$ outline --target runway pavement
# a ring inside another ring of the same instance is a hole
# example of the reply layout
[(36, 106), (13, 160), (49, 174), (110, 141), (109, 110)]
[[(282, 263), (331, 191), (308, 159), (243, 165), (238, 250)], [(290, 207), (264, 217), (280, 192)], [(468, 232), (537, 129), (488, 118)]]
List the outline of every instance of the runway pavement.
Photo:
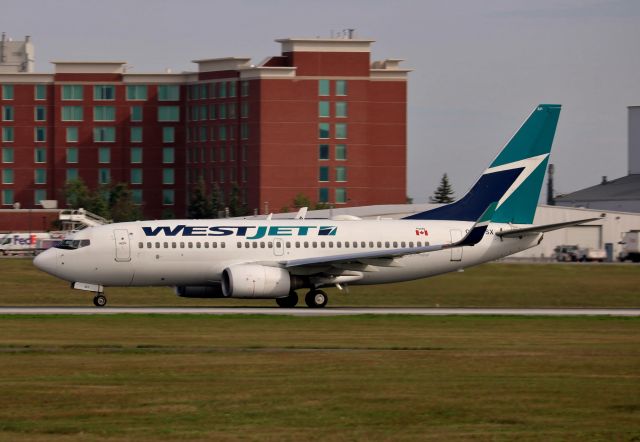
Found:
[(547, 309), (481, 308), (342, 308), (338, 307), (330, 308), (313, 309), (301, 307), (291, 309), (275, 308), (208, 307), (196, 308), (152, 307), (104, 307), (100, 308), (90, 307), (0, 307), (0, 315), (99, 315), (132, 314), (187, 315), (273, 315), (304, 316), (341, 316), (364, 315), (399, 315), (432, 316), (466, 315), (477, 316), (601, 316), (640, 317), (640, 309), (632, 308), (625, 309), (589, 308), (551, 308)]

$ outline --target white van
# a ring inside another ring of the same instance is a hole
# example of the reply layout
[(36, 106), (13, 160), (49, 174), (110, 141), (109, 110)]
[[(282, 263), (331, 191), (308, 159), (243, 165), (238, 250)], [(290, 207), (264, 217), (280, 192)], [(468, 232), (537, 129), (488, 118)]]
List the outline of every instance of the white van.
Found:
[(53, 238), (49, 232), (14, 232), (5, 234), (0, 240), (0, 251), (2, 255), (15, 254), (36, 253), (38, 242), (40, 240)]

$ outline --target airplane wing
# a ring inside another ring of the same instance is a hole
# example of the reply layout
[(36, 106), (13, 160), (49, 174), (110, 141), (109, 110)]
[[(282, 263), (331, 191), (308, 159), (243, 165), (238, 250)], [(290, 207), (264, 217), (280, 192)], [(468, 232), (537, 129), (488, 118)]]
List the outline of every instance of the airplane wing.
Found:
[(386, 260), (389, 266), (394, 258), (407, 255), (423, 253), (465, 246), (473, 246), (481, 241), (489, 224), (497, 206), (497, 202), (493, 202), (484, 212), (465, 236), (459, 241), (452, 243), (429, 245), (418, 247), (401, 248), (339, 254), (290, 260), (280, 263), (286, 268), (327, 264), (334, 264), (358, 261), (366, 263), (366, 261), (376, 259)]
[(573, 221), (558, 223), (549, 224), (515, 229), (511, 230), (505, 230), (494, 233), (498, 236), (507, 238), (512, 237), (518, 237), (530, 234), (536, 234), (561, 229), (563, 228), (582, 224), (601, 219), (600, 216), (596, 218), (592, 218)]

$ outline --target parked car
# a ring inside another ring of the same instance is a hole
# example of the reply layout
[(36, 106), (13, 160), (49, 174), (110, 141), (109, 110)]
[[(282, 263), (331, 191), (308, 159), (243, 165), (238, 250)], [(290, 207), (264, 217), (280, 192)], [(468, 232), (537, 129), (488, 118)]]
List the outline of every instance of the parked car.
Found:
[(623, 262), (628, 260), (635, 262), (640, 262), (640, 230), (632, 230), (624, 234), (622, 240), (618, 243), (622, 245), (622, 249), (618, 257), (619, 261)]
[(578, 260), (584, 262), (586, 261), (591, 262), (597, 261), (598, 262), (603, 262), (607, 259), (607, 255), (605, 249), (589, 248), (583, 248), (578, 250)]
[(561, 262), (574, 262), (578, 261), (580, 256), (579, 247), (576, 245), (559, 245), (554, 248), (554, 253), (553, 257), (556, 261)]

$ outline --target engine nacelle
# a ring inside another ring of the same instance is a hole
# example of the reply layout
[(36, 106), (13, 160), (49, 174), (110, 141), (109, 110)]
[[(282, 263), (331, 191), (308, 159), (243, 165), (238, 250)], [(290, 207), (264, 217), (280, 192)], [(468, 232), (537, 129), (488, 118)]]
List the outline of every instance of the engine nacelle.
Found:
[(177, 286), (173, 288), (177, 296), (188, 298), (220, 298), (224, 297), (221, 285), (217, 284), (218, 285), (206, 286)]
[(260, 298), (269, 299), (287, 296), (291, 290), (301, 286), (302, 282), (291, 276), (287, 270), (281, 268), (264, 266), (255, 264), (241, 264), (224, 269), (222, 276), (222, 290), (225, 297), (244, 298)]

